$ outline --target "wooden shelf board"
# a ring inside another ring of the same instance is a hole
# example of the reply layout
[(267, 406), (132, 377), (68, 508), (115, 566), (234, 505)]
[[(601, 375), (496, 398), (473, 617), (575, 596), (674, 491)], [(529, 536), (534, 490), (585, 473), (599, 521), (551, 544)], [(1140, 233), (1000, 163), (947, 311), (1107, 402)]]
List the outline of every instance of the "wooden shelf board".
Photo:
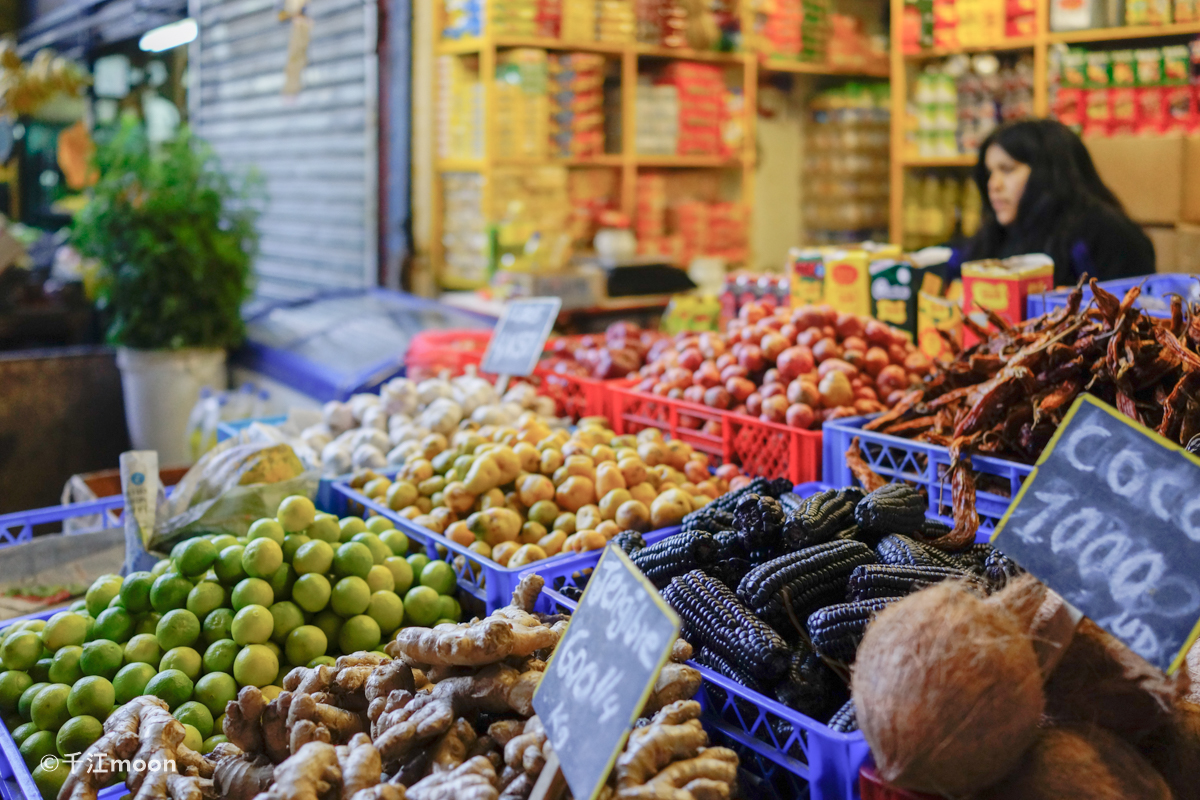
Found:
[(925, 49), (915, 53), (904, 53), (904, 59), (912, 61), (917, 61), (963, 54), (969, 54), (995, 52), (1001, 52), (1034, 48), (1035, 41), (1033, 37), (1010, 37), (998, 42), (954, 48), (933, 48)]
[(684, 48), (671, 48), (642, 44), (636, 44), (631, 47), (639, 56), (646, 57), (665, 58), (677, 60), (690, 60), (732, 64), (743, 64), (746, 59), (746, 54), (741, 52), (698, 51)]
[(831, 65), (823, 63), (808, 62), (780, 59), (766, 59), (760, 64), (760, 68), (765, 71), (823, 76), (835, 76), (889, 78), (890, 72), (886, 65), (876, 69), (845, 67)]
[(484, 170), (484, 163), (482, 159), (438, 159), (436, 162), (436, 169), (440, 172), (478, 172)]
[(1131, 26), (1104, 28), (1059, 32), (1049, 32), (1046, 37), (1050, 43), (1067, 43), (1109, 41), (1120, 41), (1168, 36), (1200, 34), (1200, 23), (1180, 23), (1178, 24)]
[(630, 42), (624, 43), (589, 41), (572, 41), (559, 39), (535, 37), (496, 36), (493, 40), (486, 37), (473, 37), (461, 39), (439, 40), (436, 46), (437, 54), (460, 55), (477, 53), (490, 45), (502, 49), (524, 47), (618, 55), (630, 52), (646, 57), (702, 61), (731, 64), (744, 64), (746, 57), (745, 53), (735, 52), (696, 51), (689, 49), (661, 47)]
[(638, 167), (687, 168), (718, 168), (722, 169), (737, 168), (743, 167), (743, 162), (737, 158), (730, 158), (718, 156), (655, 155), (637, 155), (635, 159)]
[(975, 155), (960, 155), (947, 157), (909, 157), (902, 160), (904, 166), (916, 168), (959, 167), (973, 167), (979, 158)]

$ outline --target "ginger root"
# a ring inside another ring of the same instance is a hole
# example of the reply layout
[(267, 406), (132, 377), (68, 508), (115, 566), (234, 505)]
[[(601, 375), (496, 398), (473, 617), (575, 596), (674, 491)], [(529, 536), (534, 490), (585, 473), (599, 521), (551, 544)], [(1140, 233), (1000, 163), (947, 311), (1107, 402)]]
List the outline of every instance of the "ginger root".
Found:
[(167, 708), (165, 703), (151, 696), (143, 696), (134, 699), (113, 713), (103, 724), (104, 733), (73, 766), (71, 773), (64, 782), (59, 794), (64, 800), (95, 800), (101, 787), (105, 786), (116, 773), (110, 769), (114, 762), (132, 759), (139, 746), (138, 731), (143, 710), (149, 707)]
[(643, 710), (643, 714), (651, 714), (674, 702), (692, 698), (699, 689), (702, 681), (701, 675), (698, 670), (680, 663), (668, 662), (662, 669)]
[(293, 694), (291, 700), (287, 718), (287, 726), (290, 732), (290, 750), (294, 753), (309, 741), (327, 741), (335, 743), (348, 742), (355, 734), (363, 732), (366, 727), (363, 718), (357, 714), (329, 704), (317, 702), (314, 695), (300, 694)]
[(341, 771), (339, 767), (336, 749), (330, 744), (319, 742), (310, 742), (274, 768), (274, 784), (266, 791), (259, 794), (255, 800), (322, 800), (341, 780)]
[(290, 692), (283, 692), (268, 704), (258, 687), (246, 686), (239, 691), (237, 700), (229, 702), (226, 707), (225, 734), (229, 741), (248, 753), (262, 752), (274, 763), (278, 764), (285, 760), (291, 752), (289, 748), (289, 736), (286, 723), (292, 697)]
[(367, 735), (361, 732), (354, 735), (347, 744), (338, 746), (336, 751), (342, 778), (342, 798), (348, 800), (361, 791), (369, 789), (379, 784), (382, 773), (382, 763), (378, 752)]
[(496, 775), (491, 763), (484, 757), (476, 757), (464, 763), (452, 771), (433, 773), (410, 787), (407, 791), (407, 800), (498, 800), (499, 794), (495, 787)]
[(431, 766), (434, 772), (448, 772), (454, 770), (466, 760), (468, 750), (478, 738), (472, 725), (465, 718), (458, 718), (449, 731), (445, 733), (434, 749), (431, 758)]

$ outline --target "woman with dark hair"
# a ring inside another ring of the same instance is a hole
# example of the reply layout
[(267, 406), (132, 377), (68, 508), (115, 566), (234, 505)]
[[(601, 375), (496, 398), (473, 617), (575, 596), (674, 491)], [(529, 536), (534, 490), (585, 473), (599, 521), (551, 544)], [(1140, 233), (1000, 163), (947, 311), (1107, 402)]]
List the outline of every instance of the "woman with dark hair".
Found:
[(1152, 243), (1139, 226), (1127, 217), (1119, 201), (1100, 178), (1084, 144), (1069, 128), (1054, 120), (1024, 120), (1001, 125), (984, 141), (973, 176), (983, 201), (980, 231), (964, 245), (961, 261), (1006, 257), (1030, 253), (1045, 253), (1055, 261), (1055, 285), (1073, 285), (1084, 273), (1103, 281), (1155, 272), (1155, 256)]

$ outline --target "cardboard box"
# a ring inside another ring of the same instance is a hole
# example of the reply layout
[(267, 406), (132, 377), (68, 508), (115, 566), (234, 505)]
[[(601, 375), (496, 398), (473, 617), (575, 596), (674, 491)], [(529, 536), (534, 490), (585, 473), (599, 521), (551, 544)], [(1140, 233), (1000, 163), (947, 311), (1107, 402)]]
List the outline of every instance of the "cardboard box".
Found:
[[(999, 260), (986, 260), (963, 263), (963, 310), (986, 329), (988, 322), (985, 309), (993, 312), (1011, 323), (1017, 323), (1025, 319), (1026, 302), (1029, 295), (1053, 289), (1053, 260), (1043, 254), (1030, 254)], [(978, 340), (968, 329), (965, 333), (965, 342), (969, 346)]]
[(1175, 226), (1148, 226), (1143, 229), (1154, 246), (1156, 261), (1156, 271), (1160, 273), (1170, 273), (1179, 272), (1179, 237)]
[(1179, 221), (1193, 223), (1200, 223), (1200, 137), (1186, 137), (1184, 143), (1183, 189), (1182, 208)]
[[(1147, 136), (1118, 135), (1110, 137), (1084, 137), (1100, 177), (1121, 201), (1132, 219), (1143, 224), (1171, 225), (1183, 218), (1185, 179), (1185, 139), (1179, 135)], [(1194, 205), (1195, 221), (1200, 221), (1200, 184), (1188, 179), (1189, 194), (1195, 194)], [(1200, 140), (1197, 141), (1196, 175), (1200, 175)]]
[(1185, 224), (1180, 224), (1176, 229), (1176, 264), (1178, 272), (1194, 274), (1200, 274), (1200, 226)]

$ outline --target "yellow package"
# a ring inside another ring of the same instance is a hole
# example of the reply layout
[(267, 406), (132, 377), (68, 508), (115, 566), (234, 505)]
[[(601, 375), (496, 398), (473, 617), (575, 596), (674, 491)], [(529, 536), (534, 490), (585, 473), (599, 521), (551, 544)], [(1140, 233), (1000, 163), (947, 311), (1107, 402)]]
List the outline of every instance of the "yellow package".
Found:
[(931, 359), (946, 362), (953, 361), (955, 350), (947, 341), (941, 332), (947, 333), (960, 349), (962, 345), (963, 333), (962, 310), (959, 304), (948, 299), (920, 291), (918, 299), (917, 344), (922, 353)]
[(827, 255), (825, 259), (824, 302), (841, 312), (865, 316), (870, 315), (869, 264), (871, 256), (865, 249), (835, 251)]

